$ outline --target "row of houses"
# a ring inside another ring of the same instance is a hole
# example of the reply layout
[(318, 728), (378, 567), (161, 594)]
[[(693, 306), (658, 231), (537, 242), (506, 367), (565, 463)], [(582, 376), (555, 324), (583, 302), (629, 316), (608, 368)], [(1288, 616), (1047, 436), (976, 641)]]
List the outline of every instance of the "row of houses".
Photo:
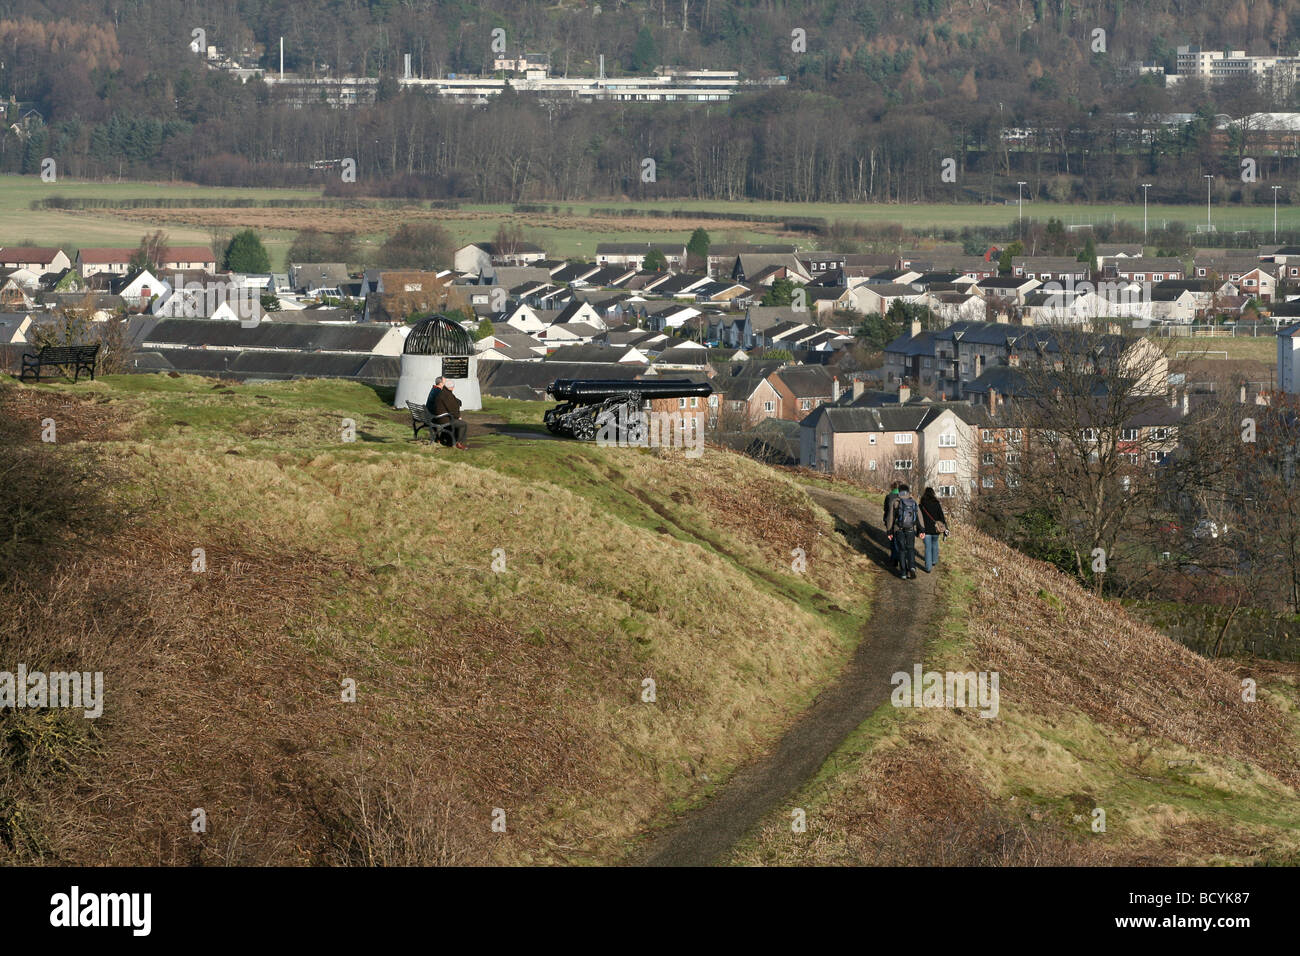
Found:
[[(0, 268), (11, 270), (24, 270), (38, 277), (53, 273), (62, 274), (71, 269), (84, 278), (100, 274), (125, 275), (132, 271), (132, 261), (138, 252), (138, 248), (119, 247), (89, 248), (77, 250), (74, 260), (59, 247), (29, 246), (0, 246)], [(165, 270), (217, 270), (217, 261), (209, 247), (193, 245), (172, 245), (160, 251), (160, 267)]]

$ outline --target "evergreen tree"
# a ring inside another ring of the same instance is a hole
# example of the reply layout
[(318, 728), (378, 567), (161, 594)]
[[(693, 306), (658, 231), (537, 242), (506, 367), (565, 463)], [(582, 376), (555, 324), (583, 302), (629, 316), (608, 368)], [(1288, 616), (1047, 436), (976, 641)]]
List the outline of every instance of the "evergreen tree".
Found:
[(701, 227), (697, 227), (692, 234), (685, 249), (690, 255), (706, 260), (711, 244), (711, 240), (707, 231)]
[(253, 230), (245, 229), (235, 234), (224, 253), (223, 264), (227, 270), (244, 273), (269, 273), (271, 269), (269, 256), (261, 241)]
[(659, 65), (659, 54), (653, 36), (648, 26), (642, 26), (638, 34), (632, 54), (631, 65), (632, 70), (638, 72), (649, 72)]

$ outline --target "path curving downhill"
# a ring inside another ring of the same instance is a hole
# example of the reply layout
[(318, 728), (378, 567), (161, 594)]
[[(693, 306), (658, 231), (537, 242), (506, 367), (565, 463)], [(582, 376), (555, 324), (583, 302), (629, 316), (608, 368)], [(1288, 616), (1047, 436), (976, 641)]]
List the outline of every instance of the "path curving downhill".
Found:
[(837, 530), (843, 532), (851, 543), (877, 563), (879, 577), (871, 613), (851, 662), (792, 725), (771, 752), (737, 771), (706, 805), (688, 812), (653, 839), (633, 863), (650, 866), (702, 866), (722, 863), (730, 850), (788, 797), (815, 776), (839, 745), (889, 697), (892, 690), (891, 676), (898, 671), (910, 672), (921, 657), (935, 605), (937, 572), (929, 576), (921, 569), (916, 580), (901, 580), (891, 570), (888, 541), (880, 525), (880, 504), (843, 493), (807, 488), (810, 497), (834, 516)]

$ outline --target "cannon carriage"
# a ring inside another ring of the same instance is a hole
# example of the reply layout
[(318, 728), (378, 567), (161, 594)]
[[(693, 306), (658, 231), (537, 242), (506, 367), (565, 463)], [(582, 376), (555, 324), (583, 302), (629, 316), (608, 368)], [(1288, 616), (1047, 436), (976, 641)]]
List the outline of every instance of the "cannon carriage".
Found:
[(583, 441), (593, 441), (603, 432), (621, 444), (636, 445), (644, 441), (647, 434), (647, 414), (643, 406), (649, 400), (709, 396), (713, 390), (711, 384), (684, 379), (627, 381), (560, 379), (547, 386), (547, 393), (557, 400), (558, 404), (544, 413), (544, 424), (553, 434), (570, 436)]

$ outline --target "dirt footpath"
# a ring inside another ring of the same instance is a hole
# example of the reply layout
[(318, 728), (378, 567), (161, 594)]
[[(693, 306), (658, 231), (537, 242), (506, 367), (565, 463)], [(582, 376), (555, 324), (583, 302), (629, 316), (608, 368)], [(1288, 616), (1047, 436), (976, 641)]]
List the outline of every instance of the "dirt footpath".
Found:
[(880, 505), (854, 496), (808, 488), (810, 497), (835, 517), (837, 530), (844, 532), (852, 544), (876, 562), (878, 578), (871, 615), (853, 658), (836, 681), (817, 697), (768, 755), (739, 770), (705, 806), (684, 815), (680, 820), (653, 838), (634, 864), (661, 866), (699, 866), (725, 862), (728, 852), (766, 816), (816, 774), (842, 741), (888, 699), (892, 690), (891, 675), (899, 671), (910, 672), (921, 656), (934, 610), (938, 571), (930, 576), (920, 569), (916, 580), (902, 580), (891, 572), (888, 541), (880, 525)]

